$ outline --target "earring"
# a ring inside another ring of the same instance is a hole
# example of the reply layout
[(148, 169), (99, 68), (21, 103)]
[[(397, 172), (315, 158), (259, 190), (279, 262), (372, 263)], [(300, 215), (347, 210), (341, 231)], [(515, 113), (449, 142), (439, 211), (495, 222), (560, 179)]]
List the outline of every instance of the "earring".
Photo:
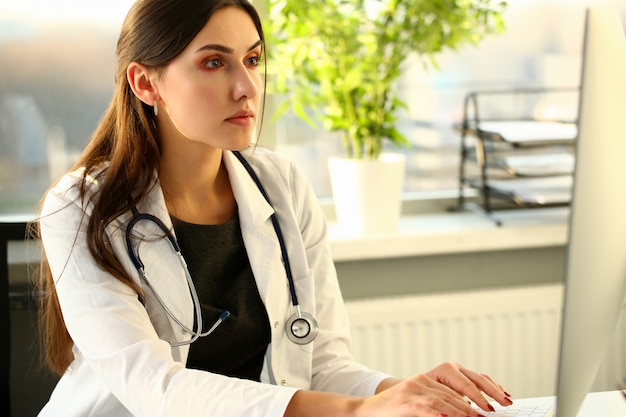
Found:
[(154, 110), (154, 115), (157, 116), (158, 116), (158, 105), (156, 100), (155, 99), (153, 108)]

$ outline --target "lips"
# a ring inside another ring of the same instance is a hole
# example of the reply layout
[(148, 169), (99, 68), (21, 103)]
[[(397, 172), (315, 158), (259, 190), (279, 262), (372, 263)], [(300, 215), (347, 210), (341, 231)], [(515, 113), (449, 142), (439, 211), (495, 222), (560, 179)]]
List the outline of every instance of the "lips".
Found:
[(245, 127), (247, 128), (254, 125), (255, 121), (254, 117), (254, 113), (250, 110), (244, 109), (246, 110), (241, 110), (224, 120), (229, 124), (240, 127)]
[(236, 113), (228, 117), (226, 120), (239, 119), (252, 118), (254, 117), (254, 113), (250, 110), (241, 110)]

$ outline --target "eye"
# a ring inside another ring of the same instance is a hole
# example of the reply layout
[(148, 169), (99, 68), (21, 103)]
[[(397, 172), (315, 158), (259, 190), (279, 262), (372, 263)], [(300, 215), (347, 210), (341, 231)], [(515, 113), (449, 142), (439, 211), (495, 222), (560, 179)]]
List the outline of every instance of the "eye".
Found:
[(247, 65), (254, 66), (259, 66), (262, 61), (262, 57), (260, 56), (252, 56), (247, 59)]
[(210, 69), (217, 68), (223, 65), (220, 59), (218, 58), (212, 58), (207, 60), (206, 60), (203, 65), (205, 67)]

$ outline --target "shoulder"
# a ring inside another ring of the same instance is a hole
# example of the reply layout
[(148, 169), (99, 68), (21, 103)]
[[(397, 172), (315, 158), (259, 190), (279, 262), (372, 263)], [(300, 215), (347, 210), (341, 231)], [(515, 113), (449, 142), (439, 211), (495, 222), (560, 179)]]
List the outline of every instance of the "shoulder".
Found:
[(270, 178), (274, 181), (281, 179), (285, 185), (293, 185), (294, 182), (307, 182), (306, 178), (294, 161), (284, 154), (261, 147), (252, 147), (240, 152), (245, 158), (261, 179)]
[(42, 214), (55, 212), (67, 206), (78, 205), (85, 211), (89, 211), (94, 199), (97, 194), (106, 171), (106, 166), (104, 165), (88, 174), (83, 167), (69, 172), (62, 176), (46, 193), (42, 210)]

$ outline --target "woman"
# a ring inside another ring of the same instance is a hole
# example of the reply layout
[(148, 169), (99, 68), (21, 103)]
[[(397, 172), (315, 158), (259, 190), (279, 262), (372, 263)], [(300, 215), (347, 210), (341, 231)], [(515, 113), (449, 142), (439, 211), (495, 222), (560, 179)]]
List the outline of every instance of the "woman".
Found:
[[(248, 0), (139, 0), (128, 13), (118, 42), (116, 88), (112, 102), (74, 170), (63, 177), (45, 196), (39, 227), (49, 267), (42, 276), (44, 340), (48, 363), (62, 377), (40, 416), (354, 416), (480, 416), (463, 397), (467, 396), (485, 411), (490, 407), (482, 392), (505, 405), (512, 403), (508, 394), (488, 377), (454, 364), (444, 364), (428, 372), (403, 381), (370, 370), (355, 362), (349, 351), (349, 327), (327, 241), (326, 223), (307, 181), (291, 162), (261, 148), (248, 150), (260, 113), (264, 82), (260, 67), (264, 53), (264, 39), (259, 17)], [(178, 243), (185, 259), (179, 258), (173, 249)]]

